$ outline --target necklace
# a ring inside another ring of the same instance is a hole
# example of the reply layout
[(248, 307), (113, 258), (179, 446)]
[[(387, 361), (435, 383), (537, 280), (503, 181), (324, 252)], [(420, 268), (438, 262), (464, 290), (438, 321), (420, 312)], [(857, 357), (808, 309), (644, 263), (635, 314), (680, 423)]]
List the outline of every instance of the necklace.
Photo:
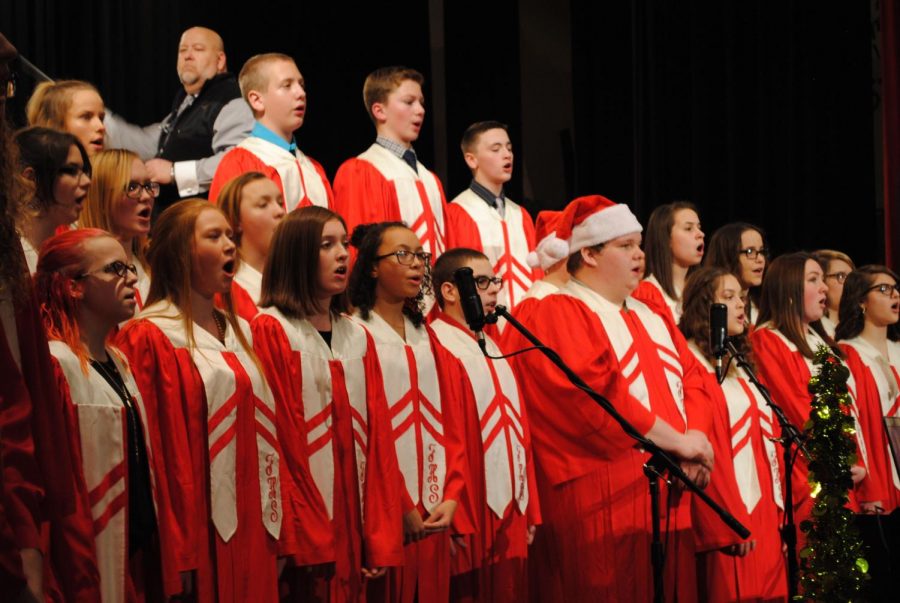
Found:
[(217, 329), (218, 333), (218, 340), (224, 345), (225, 340), (226, 326), (225, 318), (217, 310), (213, 310), (213, 317), (216, 324)]

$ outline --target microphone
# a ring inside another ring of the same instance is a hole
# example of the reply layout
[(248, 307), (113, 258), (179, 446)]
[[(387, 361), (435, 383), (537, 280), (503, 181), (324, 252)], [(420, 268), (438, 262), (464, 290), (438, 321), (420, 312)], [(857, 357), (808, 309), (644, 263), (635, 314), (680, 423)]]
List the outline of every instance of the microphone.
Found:
[(727, 318), (728, 314), (726, 304), (715, 303), (710, 306), (709, 315), (710, 339), (710, 348), (716, 359), (715, 370), (718, 381), (720, 382), (724, 379), (722, 364), (722, 359), (727, 353), (725, 343), (727, 335)]
[(481, 300), (476, 287), (472, 267), (461, 267), (454, 271), (453, 280), (459, 293), (459, 301), (468, 327), (477, 334), (480, 348), (485, 349), (485, 339), (482, 331), (485, 325), (485, 316)]

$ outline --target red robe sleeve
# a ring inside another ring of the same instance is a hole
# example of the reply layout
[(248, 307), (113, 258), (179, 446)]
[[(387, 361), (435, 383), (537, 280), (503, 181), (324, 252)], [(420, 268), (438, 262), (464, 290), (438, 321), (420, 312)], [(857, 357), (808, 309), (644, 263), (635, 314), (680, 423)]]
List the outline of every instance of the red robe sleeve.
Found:
[(392, 182), (388, 180), (368, 161), (352, 158), (343, 163), (334, 178), (334, 208), (346, 221), (348, 233), (352, 233), (354, 228), (360, 224), (400, 220), (399, 205), (395, 188)]
[(674, 323), (674, 318), (669, 307), (658, 288), (650, 282), (645, 280), (641, 280), (637, 288), (633, 291), (631, 296), (644, 303), (656, 313)]
[(367, 350), (364, 360), (364, 368), (366, 375), (368, 430), (364, 492), (365, 501), (363, 529), (368, 567), (402, 566), (404, 562), (401, 491), (405, 491), (403, 479), (398, 466), (391, 422), (382, 380), (382, 374), (374, 341), (367, 331)]
[(475, 532), (475, 520), (474, 507), (469, 490), (466, 486), (471, 476), (466, 450), (464, 418), (464, 411), (462, 407), (462, 394), (459, 387), (461, 383), (458, 362), (454, 356), (441, 345), (430, 327), (426, 327), (428, 331), (438, 371), (442, 409), (442, 419), (447, 467), (443, 495), (445, 500), (455, 500), (458, 504), (452, 521), (454, 532), (460, 534), (470, 534)]
[[(544, 470), (553, 485), (592, 472), (602, 462), (616, 457), (621, 451), (634, 445), (634, 440), (625, 434), (615, 421), (589, 397), (569, 382), (568, 378), (539, 351), (535, 350), (514, 357), (514, 365), (523, 393), (535, 443)], [(656, 417), (629, 393), (628, 385), (618, 369), (618, 361), (598, 317), (580, 301), (567, 296), (546, 297), (533, 311), (526, 326), (546, 345), (556, 351), (574, 372), (596, 391), (610, 400), (619, 412), (642, 434), (648, 433)], [(561, 317), (565, 317), (566, 328), (560, 328)]]
[[(732, 444), (727, 402), (714, 374), (705, 371), (703, 380), (711, 401), (710, 419), (707, 436), (713, 448), (716, 461), (715, 467), (710, 476), (710, 482), (705, 491), (713, 500), (729, 512), (744, 526), (751, 525), (750, 516), (740, 496), (734, 469)], [(693, 500), (691, 508), (696, 547), (698, 552), (710, 551), (741, 542), (741, 538), (731, 530), (711, 508), (701, 501)]]
[[(446, 204), (445, 211), (447, 219), (446, 234), (447, 249), (451, 249), (461, 247), (473, 249), (483, 253), (483, 246), (476, 223), (461, 205), (455, 203)], [(530, 248), (534, 246), (533, 237), (529, 242)]]
[(149, 321), (138, 319), (130, 322), (118, 333), (116, 345), (126, 356), (143, 400), (147, 418), (147, 431), (153, 453), (151, 469), (154, 473), (158, 505), (157, 509), (164, 584), (167, 594), (173, 594), (181, 591), (179, 572), (196, 569), (198, 565), (198, 537), (200, 516), (205, 517), (205, 511), (198, 513), (197, 501), (201, 499), (205, 478), (193, 474), (192, 457), (188, 437), (188, 419), (185, 410), (188, 399), (203, 389), (194, 364), (185, 350), (175, 350), (171, 343), (158, 327)]
[(856, 386), (856, 400), (859, 413), (859, 421), (863, 439), (867, 447), (867, 476), (857, 487), (857, 500), (864, 502), (880, 501), (883, 505), (889, 504), (892, 481), (891, 460), (888, 456), (890, 450), (884, 425), (880, 394), (871, 370), (852, 346), (841, 343), (840, 347), (845, 354), (845, 361), (853, 376)]
[(209, 192), (208, 198), (210, 202), (216, 204), (220, 192), (229, 181), (245, 173), (253, 171), (260, 172), (277, 184), (283, 192), (283, 187), (279, 176), (276, 170), (260, 161), (256, 155), (240, 147), (234, 147), (225, 154), (217, 167)]
[(68, 444), (69, 451), (76, 467), (76, 481), (77, 487), (75, 512), (51, 523), (51, 564), (54, 576), (66, 601), (82, 601), (86, 603), (100, 600), (100, 577), (97, 562), (91, 508), (87, 488), (83, 477), (80, 434), (77, 425), (77, 409), (72, 401), (69, 386), (64, 373), (57, 360), (53, 358), (54, 379), (64, 408), (72, 439)]
[(324, 501), (314, 482), (309, 465), (307, 445), (307, 428), (305, 420), (302, 392), (302, 369), (300, 353), (291, 349), (282, 327), (276, 318), (261, 313), (252, 323), (254, 349), (262, 365), (276, 402), (276, 424), (284, 465), (287, 470), (282, 475), (282, 493), (285, 511), (279, 543), (279, 555), (290, 556), (296, 565), (314, 565), (335, 561), (334, 534)]

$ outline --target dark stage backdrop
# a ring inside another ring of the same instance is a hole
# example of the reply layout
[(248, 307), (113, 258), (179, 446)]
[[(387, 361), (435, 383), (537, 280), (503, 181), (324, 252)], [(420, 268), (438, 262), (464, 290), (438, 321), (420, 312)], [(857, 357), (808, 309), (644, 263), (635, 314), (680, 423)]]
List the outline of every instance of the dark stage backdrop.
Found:
[(697, 203), (707, 232), (728, 221), (745, 220), (763, 225), (776, 252), (823, 247), (844, 249), (860, 263), (883, 260), (884, 228), (875, 183), (881, 179), (873, 126), (872, 31), (869, 2), (849, 2), (833, 6), (807, 2), (684, 2), (561, 0), (504, 0), (477, 3), (448, 0), (361, 4), (272, 0), (240, 4), (241, 11), (222, 1), (160, 2), (126, 0), (24, 1), (0, 2), (0, 28), (25, 55), (52, 76), (88, 79), (97, 85), (109, 106), (137, 123), (156, 121), (167, 113), (178, 82), (175, 72), (176, 47), (181, 30), (199, 23), (222, 33), (232, 72), (256, 52), (283, 51), (295, 57), (308, 85), (309, 113), (297, 137), (304, 149), (323, 163), (331, 177), (343, 160), (364, 150), (374, 135), (361, 101), (364, 75), (383, 64), (407, 64), (426, 75), (427, 124), (416, 148), (421, 158), (440, 173), (449, 199), (466, 186), (469, 178), (457, 145), (463, 129), (473, 121), (496, 118), (508, 124), (518, 157), (510, 193), (533, 212), (543, 208), (559, 208), (576, 195), (598, 193), (631, 205), (643, 221), (657, 204), (684, 198)]

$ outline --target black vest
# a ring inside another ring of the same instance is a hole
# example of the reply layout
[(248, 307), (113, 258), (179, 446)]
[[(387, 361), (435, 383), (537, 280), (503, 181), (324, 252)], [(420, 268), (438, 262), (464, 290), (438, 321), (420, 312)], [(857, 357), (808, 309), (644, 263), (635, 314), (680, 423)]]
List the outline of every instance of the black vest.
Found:
[[(174, 122), (167, 118), (158, 143), (157, 156), (173, 162), (192, 160), (208, 157), (214, 154), (212, 143), (214, 124), (222, 108), (231, 101), (242, 96), (236, 77), (228, 72), (217, 75), (205, 83), (193, 103), (180, 114)], [(177, 188), (173, 185), (162, 186), (160, 197), (156, 203), (157, 213), (179, 198)], [(170, 115), (175, 114), (187, 95), (181, 87), (175, 97)], [(199, 196), (206, 197), (206, 192)]]

